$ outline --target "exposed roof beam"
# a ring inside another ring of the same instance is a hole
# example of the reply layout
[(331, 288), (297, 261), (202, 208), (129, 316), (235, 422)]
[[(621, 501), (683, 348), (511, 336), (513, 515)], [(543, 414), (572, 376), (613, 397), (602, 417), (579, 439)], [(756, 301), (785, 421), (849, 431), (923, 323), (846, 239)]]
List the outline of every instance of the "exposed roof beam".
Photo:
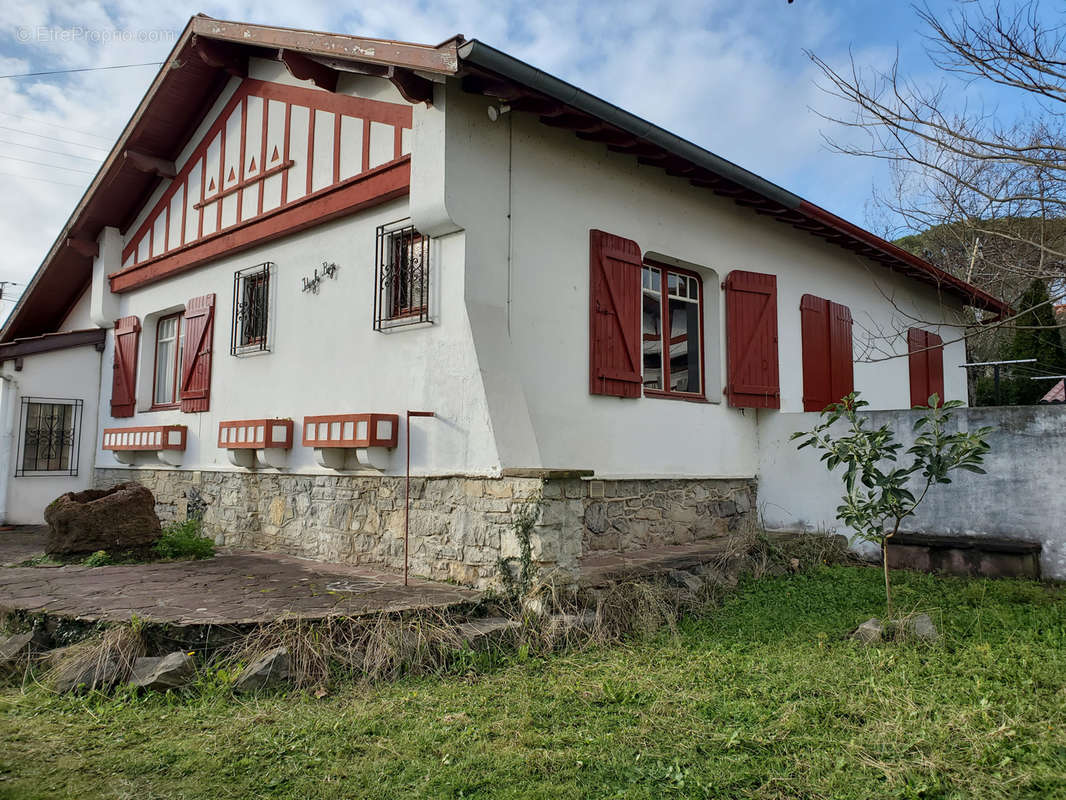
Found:
[(173, 179), (176, 175), (176, 168), (174, 162), (132, 149), (126, 149), (123, 153), (123, 157), (126, 163), (139, 171), (152, 174), (162, 178)]
[(247, 59), (237, 55), (231, 47), (210, 40), (194, 34), (192, 38), (192, 49), (203, 62), (209, 66), (219, 69), (223, 69), (230, 74), (239, 77), (246, 77), (247, 71)]
[(314, 85), (331, 92), (335, 92), (337, 87), (338, 75), (337, 71), (315, 60), (290, 50), (278, 49), (278, 59), (284, 64), (291, 75), (298, 80), (310, 80)]
[(78, 254), (88, 258), (95, 258), (98, 254), (99, 248), (97, 242), (92, 240), (72, 237), (67, 237), (67, 245)]
[(416, 104), (421, 102), (432, 106), (433, 98), (433, 83), (426, 78), (416, 75), (412, 71), (404, 69), (396, 69), (391, 77), (391, 81), (407, 102)]

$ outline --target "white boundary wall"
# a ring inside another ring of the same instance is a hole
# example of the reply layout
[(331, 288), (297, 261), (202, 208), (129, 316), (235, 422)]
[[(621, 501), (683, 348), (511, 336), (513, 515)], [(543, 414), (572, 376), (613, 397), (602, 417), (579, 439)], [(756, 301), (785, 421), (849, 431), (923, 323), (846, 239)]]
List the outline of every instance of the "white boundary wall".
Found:
[[(989, 438), (991, 449), (985, 460), (986, 476), (963, 472), (954, 475), (952, 484), (933, 487), (915, 517), (906, 521), (906, 531), (973, 536), (986, 535), (1041, 542), (1043, 576), (1066, 580), (1066, 405), (959, 409), (955, 423), (967, 431), (990, 425), (997, 429)], [(789, 438), (792, 432), (811, 429), (817, 422), (817, 413), (760, 414), (759, 431), (760, 472), (757, 502), (765, 524), (770, 529), (835, 531), (851, 535), (834, 517), (843, 490), (839, 472), (830, 474), (819, 461), (820, 454), (808, 447), (800, 452)], [(879, 411), (867, 413), (873, 427), (888, 425), (907, 449), (914, 441), (913, 425), (920, 411)]]

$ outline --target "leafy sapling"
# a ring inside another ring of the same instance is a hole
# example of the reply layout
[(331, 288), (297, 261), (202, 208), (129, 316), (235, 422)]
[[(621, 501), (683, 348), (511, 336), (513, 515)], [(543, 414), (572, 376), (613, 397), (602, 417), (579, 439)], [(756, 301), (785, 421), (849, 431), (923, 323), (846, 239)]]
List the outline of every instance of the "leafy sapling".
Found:
[[(983, 458), (989, 449), (986, 439), (994, 428), (984, 427), (974, 431), (948, 433), (947, 428), (955, 409), (964, 404), (958, 401), (941, 402), (937, 394), (930, 396), (927, 406), (916, 407), (924, 413), (913, 423), (917, 435), (913, 445), (901, 456), (903, 445), (887, 425), (874, 429), (868, 417), (858, 412), (869, 405), (855, 391), (821, 413), (821, 420), (812, 430), (794, 433), (791, 438), (800, 441), (799, 448), (812, 447), (823, 452), (821, 460), (830, 471), (843, 466), (844, 495), (837, 509), (837, 519), (853, 530), (852, 543), (859, 540), (880, 545), (882, 553), (887, 617), (892, 618), (892, 597), (887, 556), (887, 540), (897, 534), (903, 521), (912, 515), (934, 485), (951, 483), (950, 473), (959, 469), (984, 475)], [(842, 420), (848, 424), (844, 430), (832, 431), (833, 426)]]

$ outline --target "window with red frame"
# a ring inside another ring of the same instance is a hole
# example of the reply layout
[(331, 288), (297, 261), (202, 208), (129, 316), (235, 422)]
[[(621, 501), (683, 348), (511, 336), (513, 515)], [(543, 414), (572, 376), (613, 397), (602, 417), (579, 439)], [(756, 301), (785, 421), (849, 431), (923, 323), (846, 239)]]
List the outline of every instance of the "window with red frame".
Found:
[(178, 313), (159, 318), (156, 327), (155, 362), (153, 384), (153, 407), (176, 407), (179, 403), (180, 372), (181, 368), (184, 334), (183, 313)]
[(644, 393), (649, 396), (671, 396), (700, 398), (704, 397), (702, 325), (702, 280), (693, 273), (650, 263), (642, 267), (642, 348)]
[(408, 219), (378, 227), (377, 233), (375, 282), (377, 289), (374, 312), (374, 327), (378, 330), (429, 321), (429, 238), (420, 234)]

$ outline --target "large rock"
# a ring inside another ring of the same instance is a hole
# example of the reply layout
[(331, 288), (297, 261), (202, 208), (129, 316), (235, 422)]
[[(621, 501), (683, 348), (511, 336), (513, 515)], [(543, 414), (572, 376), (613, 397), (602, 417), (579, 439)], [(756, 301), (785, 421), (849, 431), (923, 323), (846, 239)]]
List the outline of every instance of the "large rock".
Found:
[(263, 689), (273, 688), (286, 683), (290, 676), (290, 663), (288, 651), (284, 646), (268, 652), (244, 669), (235, 683), (234, 689), (241, 692), (251, 692)]
[(130, 680), (130, 684), (137, 687), (162, 691), (184, 687), (190, 684), (195, 677), (196, 671), (195, 659), (190, 655), (179, 651), (160, 657), (138, 657), (134, 663)]
[(62, 495), (46, 508), (44, 515), (49, 528), (46, 543), (46, 553), (57, 555), (91, 553), (102, 550), (111, 553), (145, 549), (155, 543), (161, 535), (161, 524), (155, 512), (155, 502), (152, 493), (140, 483), (127, 482), (106, 490), (90, 490)]

